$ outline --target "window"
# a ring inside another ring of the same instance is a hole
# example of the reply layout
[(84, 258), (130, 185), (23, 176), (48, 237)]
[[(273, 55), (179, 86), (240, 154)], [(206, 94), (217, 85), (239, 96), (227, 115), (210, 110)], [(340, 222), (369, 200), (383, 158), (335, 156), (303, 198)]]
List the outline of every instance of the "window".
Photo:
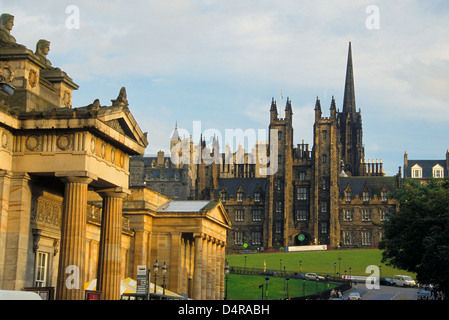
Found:
[(252, 232), (252, 244), (255, 245), (259, 245), (261, 244), (262, 234), (261, 232), (255, 231), (257, 232)]
[(244, 221), (244, 209), (239, 209), (235, 210), (235, 220), (238, 221)]
[(385, 221), (386, 219), (386, 210), (382, 209), (379, 210), (380, 216), (380, 221)]
[(222, 192), (221, 195), (221, 201), (222, 203), (226, 203), (227, 198), (227, 194), (226, 192)]
[(327, 137), (327, 131), (324, 130), (323, 133), (323, 139), (326, 139)]
[(282, 224), (280, 222), (276, 222), (278, 223), (275, 223), (275, 233), (277, 234), (281, 234), (282, 232)]
[(299, 175), (299, 180), (302, 181), (306, 180), (306, 172), (300, 172)]
[(179, 174), (177, 171), (174, 175), (175, 181), (179, 181)]
[(36, 276), (35, 281), (37, 287), (45, 287), (47, 286), (46, 282), (47, 280), (48, 266), (48, 262), (49, 254), (47, 253), (41, 252), (37, 252), (36, 261), (36, 268), (35, 272)]
[(328, 226), (327, 222), (322, 222), (321, 225), (321, 233), (323, 234), (327, 234), (328, 232)]
[(444, 176), (444, 168), (438, 164), (432, 168), (432, 176), (435, 178), (443, 178)]
[(328, 205), (327, 201), (322, 201), (321, 204), (321, 212), (323, 213), (327, 213), (328, 211)]
[(322, 189), (324, 190), (328, 189), (329, 185), (328, 180), (327, 178), (323, 178), (322, 181)]
[(243, 232), (241, 231), (236, 231), (235, 234), (235, 244), (238, 245), (239, 245), (243, 244)]
[(371, 210), (367, 210), (366, 209), (362, 210), (362, 221), (371, 221)]
[(372, 236), (371, 232), (362, 232), (362, 245), (371, 245), (372, 241)]
[(368, 191), (364, 191), (363, 194), (363, 201), (366, 202), (370, 201), (370, 195)]
[(344, 241), (343, 239), (345, 245), (353, 245), (353, 232), (347, 231), (345, 233), (344, 231), (343, 237)]
[(296, 212), (296, 217), (297, 221), (307, 221), (307, 210), (305, 209), (297, 209)]
[(177, 198), (179, 197), (179, 188), (176, 187), (174, 190), (174, 197)]
[(297, 190), (297, 200), (307, 200), (307, 188), (305, 187), (298, 187)]
[(243, 192), (238, 192), (237, 195), (237, 201), (239, 202), (243, 202)]
[(277, 179), (277, 190), (280, 191), (281, 191), (282, 187), (282, 180), (281, 179)]
[(252, 210), (252, 219), (254, 222), (258, 222), (262, 221), (262, 210), (260, 209), (256, 209)]
[(343, 211), (344, 217), (344, 221), (353, 221), (353, 210), (350, 210), (346, 209), (344, 210)]
[(384, 191), (382, 191), (381, 194), (381, 198), (383, 202), (389, 201), (388, 200), (388, 193)]
[(163, 195), (165, 195), (165, 188), (163, 187), (160, 188), (160, 193)]
[(412, 178), (422, 178), (422, 168), (418, 165), (417, 164), (415, 165), (411, 168), (411, 172)]
[(260, 202), (260, 194), (261, 193), (257, 192), (255, 193), (254, 194), (254, 201), (256, 202)]
[(327, 155), (323, 155), (322, 159), (323, 163), (327, 163)]
[(276, 206), (275, 209), (277, 213), (282, 213), (282, 203), (281, 201), (277, 201), (275, 205)]
[(350, 191), (346, 191), (345, 194), (345, 200), (346, 202), (350, 202), (352, 199), (352, 193)]

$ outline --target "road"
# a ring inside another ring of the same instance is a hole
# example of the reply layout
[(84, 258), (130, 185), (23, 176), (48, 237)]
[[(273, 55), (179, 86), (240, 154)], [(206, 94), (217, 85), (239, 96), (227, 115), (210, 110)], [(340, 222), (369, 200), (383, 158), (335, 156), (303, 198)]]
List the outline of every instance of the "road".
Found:
[[(380, 286), (379, 289), (367, 289), (366, 284), (359, 284), (356, 289), (352, 290), (359, 292), (363, 300), (417, 300), (417, 296), (418, 289), (416, 288), (401, 287), (391, 286)], [(344, 299), (347, 299), (349, 292), (344, 295)]]

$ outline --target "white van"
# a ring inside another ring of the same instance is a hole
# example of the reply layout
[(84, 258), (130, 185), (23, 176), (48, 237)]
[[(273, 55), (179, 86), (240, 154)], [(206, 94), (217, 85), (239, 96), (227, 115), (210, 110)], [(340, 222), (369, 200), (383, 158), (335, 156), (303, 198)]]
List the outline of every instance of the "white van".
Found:
[(42, 300), (42, 298), (37, 293), (29, 291), (24, 291), (4, 290), (0, 290), (0, 300)]
[(401, 275), (395, 275), (393, 279), (394, 284), (398, 286), (416, 286), (416, 282), (409, 276)]

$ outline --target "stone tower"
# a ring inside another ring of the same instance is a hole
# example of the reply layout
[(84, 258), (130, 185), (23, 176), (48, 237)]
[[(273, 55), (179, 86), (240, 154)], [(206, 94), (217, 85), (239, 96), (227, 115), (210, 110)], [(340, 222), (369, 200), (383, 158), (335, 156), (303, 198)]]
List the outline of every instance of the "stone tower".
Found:
[(315, 107), (314, 141), (313, 154), (313, 168), (311, 216), (310, 232), (313, 236), (314, 243), (336, 245), (339, 227), (338, 224), (338, 176), (340, 168), (341, 150), (339, 140), (340, 134), (337, 122), (337, 115), (335, 101), (332, 97), (329, 117), (323, 117), (321, 107), (320, 100), (317, 99)]
[(268, 177), (269, 181), (269, 185), (268, 217), (265, 228), (268, 235), (268, 246), (288, 246), (287, 237), (292, 219), (293, 211), (293, 204), (292, 200), (293, 190), (292, 172), (293, 154), (293, 139), (292, 110), (291, 101), (287, 98), (285, 109), (285, 118), (279, 118), (276, 103), (273, 98), (270, 111), (270, 123), (269, 127), (271, 135), (272, 129), (277, 130), (278, 148), (278, 169), (276, 173)]

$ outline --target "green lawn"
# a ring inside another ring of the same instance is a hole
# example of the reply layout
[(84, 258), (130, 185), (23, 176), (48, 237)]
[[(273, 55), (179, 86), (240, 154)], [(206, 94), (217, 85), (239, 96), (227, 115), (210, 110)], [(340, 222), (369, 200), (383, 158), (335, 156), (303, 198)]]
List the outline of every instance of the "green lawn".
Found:
[(265, 260), (267, 270), (271, 270), (279, 272), (285, 270), (289, 273), (297, 272), (301, 273), (314, 272), (324, 275), (330, 274), (334, 275), (338, 272), (342, 275), (351, 273), (352, 275), (365, 276), (370, 276), (371, 272), (366, 273), (366, 268), (371, 265), (381, 266), (381, 277), (392, 277), (396, 274), (402, 274), (414, 276), (416, 275), (387, 266), (381, 262), (382, 255), (382, 251), (377, 249), (354, 249), (352, 250), (333, 250), (305, 252), (281, 252), (273, 253), (251, 254), (228, 255), (226, 258), (230, 266), (239, 267), (245, 267), (245, 255), (246, 257), (246, 267), (263, 269)]
[[(287, 288), (287, 283), (283, 277), (269, 277), (268, 286), (268, 291), (267, 293), (265, 276), (229, 274), (228, 279), (228, 300), (262, 300), (262, 294), (263, 296), (263, 300), (276, 300), (287, 298), (287, 291), (289, 297), (298, 297), (310, 295), (314, 293), (331, 289), (337, 285), (329, 285), (325, 282), (308, 281), (296, 279), (289, 279)], [(262, 284), (264, 288), (259, 288)]]

